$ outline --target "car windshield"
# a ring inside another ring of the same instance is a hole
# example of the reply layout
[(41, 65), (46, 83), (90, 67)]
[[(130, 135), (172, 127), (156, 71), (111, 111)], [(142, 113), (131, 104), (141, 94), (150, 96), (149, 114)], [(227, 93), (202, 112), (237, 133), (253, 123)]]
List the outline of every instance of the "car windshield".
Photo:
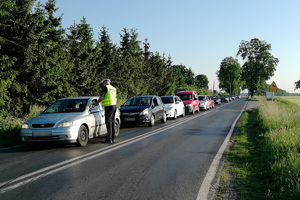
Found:
[(65, 100), (61, 100), (57, 101), (47, 108), (43, 113), (61, 113), (78, 112), (83, 112), (86, 108), (87, 103), (88, 99), (67, 99)]
[(124, 106), (150, 106), (152, 101), (152, 98), (150, 97), (134, 97), (129, 99), (125, 102)]
[(162, 100), (164, 104), (174, 103), (174, 101), (173, 97), (161, 97)]
[(183, 100), (192, 100), (192, 94), (176, 94)]
[(204, 96), (198, 96), (198, 100), (204, 100)]

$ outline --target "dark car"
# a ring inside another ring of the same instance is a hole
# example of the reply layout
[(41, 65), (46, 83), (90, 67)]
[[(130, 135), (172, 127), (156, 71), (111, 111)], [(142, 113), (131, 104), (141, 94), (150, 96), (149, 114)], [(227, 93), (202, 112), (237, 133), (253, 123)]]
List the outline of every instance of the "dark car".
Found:
[(156, 121), (161, 120), (161, 122), (165, 123), (167, 118), (166, 115), (165, 107), (160, 97), (156, 96), (152, 95), (154, 96), (139, 96), (130, 98), (121, 106), (120, 111), (121, 125), (123, 126), (127, 124), (134, 123), (142, 124), (146, 123), (150, 126), (154, 126), (155, 122)]
[(221, 95), (221, 102), (229, 102), (230, 101), (228, 96), (227, 95), (223, 95), (222, 97)]
[(214, 96), (213, 99), (214, 100), (214, 104), (221, 104), (221, 98), (218, 96)]

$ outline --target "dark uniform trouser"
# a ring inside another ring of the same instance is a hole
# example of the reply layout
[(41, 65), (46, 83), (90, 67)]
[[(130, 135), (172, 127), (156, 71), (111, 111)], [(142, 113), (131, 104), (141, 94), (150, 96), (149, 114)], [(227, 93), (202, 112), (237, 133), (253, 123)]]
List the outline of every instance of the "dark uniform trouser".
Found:
[(107, 106), (103, 107), (105, 108), (105, 120), (106, 124), (107, 132), (106, 140), (114, 140), (115, 134), (115, 127), (114, 129), (115, 123), (115, 115), (117, 107), (116, 105), (111, 105), (113, 106)]

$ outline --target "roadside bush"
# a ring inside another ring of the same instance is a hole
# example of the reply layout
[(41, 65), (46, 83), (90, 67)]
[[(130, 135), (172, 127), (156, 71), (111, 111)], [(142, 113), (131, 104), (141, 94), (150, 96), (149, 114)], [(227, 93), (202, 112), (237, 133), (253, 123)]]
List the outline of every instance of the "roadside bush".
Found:
[(5, 117), (4, 118), (1, 114), (0, 119), (2, 123), (0, 123), (0, 147), (4, 147), (9, 146), (21, 144), (21, 139), (20, 135), (21, 125), (27, 120), (40, 114), (40, 111), (44, 110), (45, 108), (44, 106), (34, 105), (30, 107), (30, 111), (28, 115), (27, 115), (23, 118), (19, 118), (13, 117), (9, 115), (5, 115)]

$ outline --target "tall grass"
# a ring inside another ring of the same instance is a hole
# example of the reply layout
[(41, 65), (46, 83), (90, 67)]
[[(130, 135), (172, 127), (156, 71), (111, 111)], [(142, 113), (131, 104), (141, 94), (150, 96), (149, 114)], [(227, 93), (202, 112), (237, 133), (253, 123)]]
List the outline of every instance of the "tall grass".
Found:
[(269, 170), (265, 171), (265, 175), (271, 180), (267, 181), (269, 185), (268, 194), (272, 199), (300, 199), (300, 122), (300, 108), (298, 105), (280, 98), (279, 101), (269, 102), (262, 100), (262, 104), (259, 108), (262, 121), (262, 125), (265, 130), (263, 146), (261, 148), (265, 162), (264, 166)]
[(263, 97), (259, 101), (259, 108), (245, 113), (240, 121), (238, 131), (234, 139), (235, 143), (233, 149), (228, 152), (229, 159), (236, 164), (232, 169), (238, 183), (238, 188), (241, 196), (240, 199), (261, 199), (292, 200), (300, 198), (300, 110), (300, 106), (284, 99), (278, 99), (275, 101), (266, 101)]
[(13, 117), (9, 115), (7, 115), (4, 117), (0, 115), (0, 122), (1, 120), (0, 127), (0, 147), (4, 147), (9, 146), (21, 144), (21, 139), (20, 134), (21, 126), (26, 120), (36, 116), (40, 113), (40, 111), (44, 110), (46, 108), (43, 106), (34, 105), (30, 107), (30, 113), (23, 118), (21, 118)]

